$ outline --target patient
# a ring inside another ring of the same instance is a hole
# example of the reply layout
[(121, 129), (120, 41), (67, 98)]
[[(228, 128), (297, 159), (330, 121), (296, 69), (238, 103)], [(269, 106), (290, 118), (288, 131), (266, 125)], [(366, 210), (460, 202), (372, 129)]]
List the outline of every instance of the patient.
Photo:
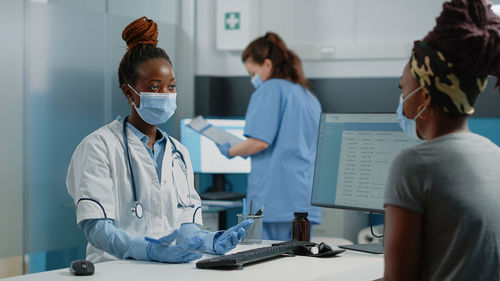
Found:
[(421, 41), (415, 42), (410, 60), (404, 69), (400, 81), (401, 93), (398, 110), (399, 123), (408, 135), (425, 140), (422, 144), (402, 152), (393, 162), (385, 193), (385, 280), (500, 280), (500, 148), (485, 137), (470, 132), (466, 119), (474, 113), (474, 104), (478, 96), (484, 89), (489, 75), (496, 76), (498, 89), (500, 69), (500, 18), (495, 14), (484, 0), (453, 0), (446, 3), (434, 29)]

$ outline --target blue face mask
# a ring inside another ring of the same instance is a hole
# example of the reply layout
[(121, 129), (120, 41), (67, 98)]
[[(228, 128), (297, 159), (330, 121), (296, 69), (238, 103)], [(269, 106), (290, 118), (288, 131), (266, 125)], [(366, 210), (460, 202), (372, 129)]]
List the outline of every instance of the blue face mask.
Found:
[(256, 74), (252, 77), (251, 82), (256, 90), (257, 89), (263, 84), (263, 81), (261, 77), (259, 76), (261, 75)]
[(158, 125), (167, 122), (172, 115), (174, 114), (177, 107), (176, 102), (177, 93), (165, 93), (147, 92), (143, 92), (139, 93), (129, 85), (127, 84), (140, 98), (140, 107), (138, 108), (134, 102), (134, 107), (137, 112), (142, 119), (147, 123), (151, 125)]
[(421, 89), (423, 87), (419, 87), (413, 91), (404, 99), (403, 100), (402, 94), (400, 95), (399, 102), (396, 112), (398, 116), (398, 121), (400, 126), (407, 136), (417, 139), (420, 139), (417, 133), (416, 126), (416, 121), (415, 121), (426, 108), (425, 107), (417, 113), (417, 115), (412, 119), (407, 118), (404, 114), (403, 111), (403, 106), (404, 102)]

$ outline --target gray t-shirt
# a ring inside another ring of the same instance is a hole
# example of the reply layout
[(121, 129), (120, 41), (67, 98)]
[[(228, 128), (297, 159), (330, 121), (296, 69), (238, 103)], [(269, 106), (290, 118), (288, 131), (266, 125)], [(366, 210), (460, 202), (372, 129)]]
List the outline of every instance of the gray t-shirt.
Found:
[(395, 205), (423, 215), (423, 246), (421, 280), (500, 280), (500, 148), (484, 137), (471, 133), (452, 133), (426, 142), (404, 151), (393, 161), (385, 193), (385, 205)]

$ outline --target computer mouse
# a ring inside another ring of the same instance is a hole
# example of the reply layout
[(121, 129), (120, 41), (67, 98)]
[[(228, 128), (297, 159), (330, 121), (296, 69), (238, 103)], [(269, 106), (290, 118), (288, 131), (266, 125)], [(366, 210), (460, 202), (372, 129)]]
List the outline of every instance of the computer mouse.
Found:
[(332, 251), (332, 248), (327, 244), (323, 242), (321, 244), (320, 242), (318, 249), (319, 247), (319, 252), (322, 253), (329, 251)]
[(85, 260), (76, 260), (71, 263), (71, 264), (69, 268), (70, 272), (75, 275), (93, 275), (94, 273), (94, 265), (92, 262)]

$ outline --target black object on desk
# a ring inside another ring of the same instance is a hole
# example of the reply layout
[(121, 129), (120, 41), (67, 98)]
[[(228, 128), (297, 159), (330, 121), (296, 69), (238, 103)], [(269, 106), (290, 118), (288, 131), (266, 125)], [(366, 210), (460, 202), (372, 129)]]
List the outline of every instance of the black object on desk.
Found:
[(281, 243), (275, 244), (271, 246), (248, 250), (235, 253), (224, 256), (201, 260), (196, 263), (196, 268), (207, 269), (243, 269), (243, 265), (254, 263), (261, 261), (268, 260), (286, 255), (292, 256), (296, 255), (300, 255), (318, 257), (331, 257), (336, 255), (345, 251), (346, 250), (332, 250), (329, 246), (324, 243), (317, 244), (312, 242), (296, 241), (289, 241)]
[(341, 249), (333, 250), (330, 246), (323, 242), (319, 243), (312, 242), (306, 241), (295, 241), (291, 240), (293, 241), (288, 241), (272, 245), (274, 246), (286, 244), (294, 244), (298, 246), (294, 253), (296, 255), (323, 258), (329, 257), (333, 257), (346, 250)]
[(95, 270), (94, 264), (92, 262), (85, 260), (76, 260), (71, 263), (71, 264), (69, 268), (70, 272), (75, 275), (82, 276), (89, 275), (93, 275)]
[(383, 244), (381, 243), (369, 243), (367, 244), (360, 244), (344, 245), (340, 245), (339, 248), (351, 250), (358, 251), (375, 254), (383, 254)]

